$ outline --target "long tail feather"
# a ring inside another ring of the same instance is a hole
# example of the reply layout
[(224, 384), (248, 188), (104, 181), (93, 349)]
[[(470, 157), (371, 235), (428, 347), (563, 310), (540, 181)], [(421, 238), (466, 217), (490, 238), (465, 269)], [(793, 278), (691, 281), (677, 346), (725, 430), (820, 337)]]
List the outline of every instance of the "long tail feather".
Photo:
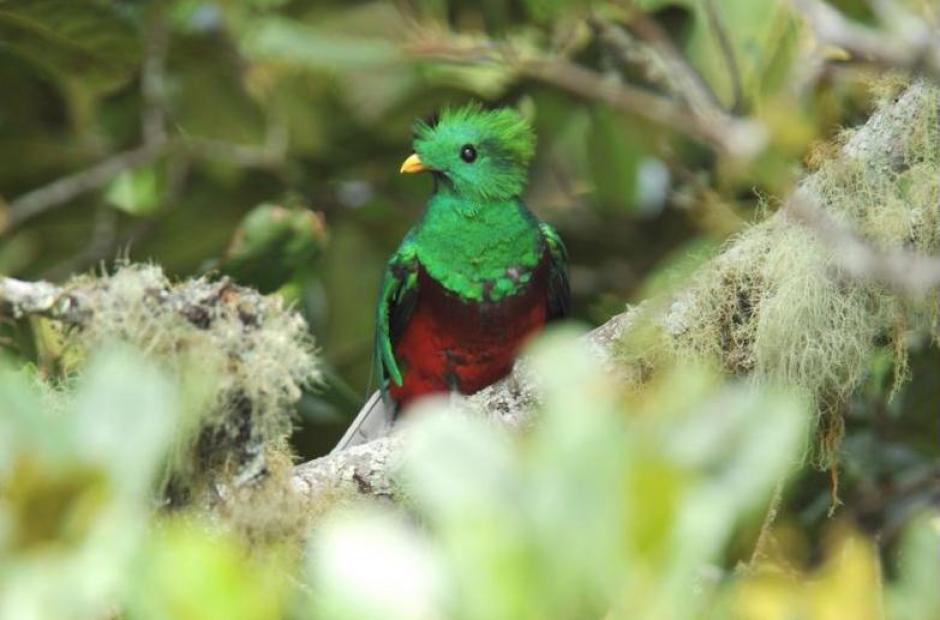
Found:
[(377, 390), (372, 394), (349, 427), (344, 435), (333, 450), (335, 452), (354, 446), (359, 445), (388, 434), (394, 418), (393, 409), (382, 398), (381, 392)]

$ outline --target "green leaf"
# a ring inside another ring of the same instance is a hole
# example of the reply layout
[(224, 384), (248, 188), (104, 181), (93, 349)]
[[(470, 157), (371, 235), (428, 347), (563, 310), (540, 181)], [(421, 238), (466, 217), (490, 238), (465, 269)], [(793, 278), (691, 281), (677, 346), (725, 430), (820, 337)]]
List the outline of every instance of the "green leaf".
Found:
[[(685, 55), (725, 104), (733, 104), (734, 92), (732, 74), (723, 51), (722, 38), (727, 39), (740, 80), (745, 103), (753, 104), (763, 95), (769, 94), (782, 83), (796, 54), (800, 29), (789, 2), (782, 0), (753, 1), (748, 0), (636, 0), (637, 7), (645, 11), (654, 12), (673, 7), (688, 8), (694, 19), (684, 47)], [(709, 14), (709, 3), (713, 10), (715, 19)], [(721, 29), (716, 27), (715, 20), (720, 23)]]
[(160, 180), (156, 167), (148, 166), (139, 169), (124, 171), (114, 179), (108, 187), (105, 194), (106, 200), (112, 205), (118, 209), (135, 216), (144, 216), (152, 214), (160, 205)]
[(330, 29), (318, 27), (279, 17), (269, 17), (261, 20), (246, 32), (242, 40), (243, 50), (251, 58), (258, 60), (279, 61), (310, 69), (323, 70), (360, 70), (369, 68), (393, 66), (401, 60), (398, 50), (391, 42), (376, 38), (342, 34)]
[(126, 492), (128, 500), (139, 500), (147, 495), (154, 477), (174, 435), (180, 403), (177, 387), (153, 364), (143, 359), (140, 354), (130, 348), (115, 346), (98, 353), (87, 368), (83, 383), (76, 396), (75, 411), (71, 419), (76, 451), (83, 461), (105, 465), (115, 490)]
[(181, 517), (175, 517), (158, 522), (157, 527), (152, 528), (131, 574), (127, 617), (145, 620), (157, 620), (167, 618), (198, 618), (208, 620), (275, 620), (284, 618), (291, 582), (287, 577), (289, 567), (281, 555), (270, 550), (252, 549), (250, 554), (244, 542), (225, 532), (212, 532), (206, 523)]
[(936, 587), (940, 580), (940, 515), (935, 511), (922, 515), (909, 526), (902, 539), (899, 563), (899, 580), (892, 590), (889, 602), (893, 617), (899, 620), (911, 620), (940, 617), (940, 590)]
[(342, 79), (337, 82), (349, 105), (349, 111), (364, 122), (376, 122), (386, 112), (405, 99), (416, 85), (415, 73), (401, 47), (408, 39), (410, 23), (400, 11), (389, 3), (373, 2), (319, 14), (306, 21), (272, 16), (254, 20), (245, 27), (241, 39), (243, 53), (260, 64), (266, 63), (282, 70), (297, 69), (334, 74)]
[(106, 616), (126, 586), (129, 566), (147, 531), (147, 521), (153, 507), (151, 492), (177, 422), (178, 392), (161, 371), (127, 348), (110, 348), (95, 355), (74, 393), (68, 387), (37, 389), (38, 381), (29, 382), (24, 375), (0, 370), (0, 450), (0, 486), (3, 490), (0, 508), (0, 571), (3, 575), (0, 618), (89, 618)]
[(275, 291), (286, 283), (298, 269), (310, 263), (322, 250), (326, 242), (326, 229), (322, 216), (304, 208), (293, 208), (272, 204), (262, 204), (249, 212), (244, 218), (236, 231), (231, 245), (222, 263), (221, 271), (235, 279), (238, 283), (251, 286), (264, 293)]
[(0, 0), (0, 46), (24, 59), (60, 82), (80, 85), (82, 89), (98, 93), (110, 91), (124, 83), (133, 76), (141, 58), (141, 48), (134, 25), (120, 13), (115, 4), (88, 0)]
[(0, 479), (5, 474), (15, 455), (17, 449), (24, 445), (28, 445), (36, 452), (35, 456), (42, 457), (54, 455), (58, 443), (52, 439), (60, 437), (59, 429), (50, 424), (51, 420), (43, 413), (38, 396), (31, 388), (27, 373), (22, 370), (16, 370), (4, 357), (0, 362), (0, 409), (3, 413), (0, 417)]
[(595, 199), (600, 205), (615, 209), (632, 209), (637, 202), (638, 176), (640, 163), (646, 155), (644, 129), (629, 118), (614, 113), (608, 109), (600, 108), (594, 113), (588, 140), (588, 157), (590, 173), (595, 186)]
[(434, 548), (413, 528), (397, 515), (388, 514), (376, 508), (363, 507), (351, 512), (338, 512), (318, 529), (320, 534), (309, 550), (310, 576), (318, 586), (311, 600), (312, 618), (358, 620), (431, 620), (444, 617), (439, 612), (444, 597), (442, 568)]

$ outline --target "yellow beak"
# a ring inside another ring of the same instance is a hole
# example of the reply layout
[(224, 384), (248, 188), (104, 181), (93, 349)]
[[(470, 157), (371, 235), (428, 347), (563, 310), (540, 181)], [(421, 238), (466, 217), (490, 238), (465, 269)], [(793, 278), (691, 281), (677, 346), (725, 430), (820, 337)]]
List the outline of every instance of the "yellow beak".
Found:
[(403, 162), (399, 173), (415, 173), (427, 170), (417, 154), (412, 154)]

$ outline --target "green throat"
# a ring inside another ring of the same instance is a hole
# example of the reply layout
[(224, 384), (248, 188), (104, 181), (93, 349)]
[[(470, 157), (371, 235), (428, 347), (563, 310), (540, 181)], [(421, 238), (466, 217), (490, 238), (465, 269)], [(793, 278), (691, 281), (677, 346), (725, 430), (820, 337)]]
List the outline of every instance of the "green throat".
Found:
[(409, 236), (417, 258), (429, 275), (450, 291), (469, 301), (497, 301), (507, 296), (519, 293), (529, 282), (532, 270), (538, 263), (545, 251), (537, 220), (517, 198), (485, 203), (472, 201), (443, 189), (431, 198), (422, 219)]

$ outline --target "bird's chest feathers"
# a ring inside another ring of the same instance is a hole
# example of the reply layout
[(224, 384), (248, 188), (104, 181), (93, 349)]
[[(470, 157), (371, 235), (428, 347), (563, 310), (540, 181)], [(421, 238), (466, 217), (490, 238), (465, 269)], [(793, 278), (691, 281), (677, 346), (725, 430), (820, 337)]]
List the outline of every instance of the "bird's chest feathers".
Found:
[(417, 256), (427, 273), (448, 290), (466, 299), (477, 301), (497, 301), (526, 289), (545, 249), (536, 222), (520, 203), (512, 203), (478, 205), (450, 198), (435, 198), (429, 205), (428, 211), (417, 236)]

